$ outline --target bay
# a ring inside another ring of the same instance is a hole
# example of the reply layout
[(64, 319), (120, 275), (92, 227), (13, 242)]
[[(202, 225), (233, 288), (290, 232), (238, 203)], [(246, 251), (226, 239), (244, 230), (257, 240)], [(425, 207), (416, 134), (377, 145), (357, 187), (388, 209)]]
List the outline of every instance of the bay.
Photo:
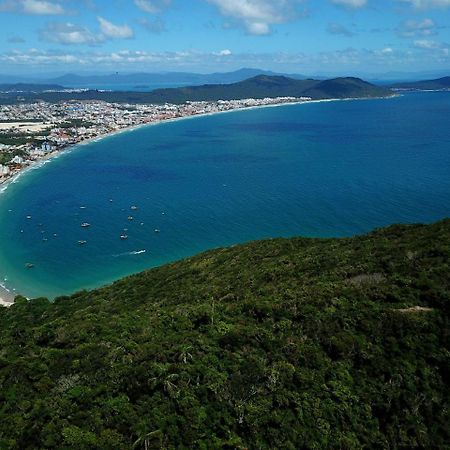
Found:
[[(83, 145), (22, 176), (0, 195), (0, 279), (7, 286), (29, 297), (62, 295), (108, 283), (123, 276), (195, 254), (204, 250), (264, 238), (299, 235), (320, 237), (351, 236), (393, 223), (431, 222), (450, 215), (450, 92), (408, 94), (395, 99), (314, 103), (234, 112), (150, 126)], [(83, 221), (92, 224), (87, 228), (80, 227)], [(26, 263), (35, 264), (34, 268), (26, 269)]]

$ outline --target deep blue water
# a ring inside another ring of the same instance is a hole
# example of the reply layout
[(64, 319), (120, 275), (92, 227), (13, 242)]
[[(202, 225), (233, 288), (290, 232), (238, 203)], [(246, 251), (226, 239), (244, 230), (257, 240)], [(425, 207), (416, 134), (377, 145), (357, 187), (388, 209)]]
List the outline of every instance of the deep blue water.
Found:
[[(242, 111), (151, 126), (80, 147), (23, 176), (0, 196), (0, 278), (8, 277), (6, 284), (29, 296), (53, 296), (103, 284), (125, 275), (191, 255), (207, 249), (268, 237), (301, 235), (310, 236), (350, 236), (392, 223), (431, 222), (450, 215), (450, 93), (419, 93), (393, 99), (320, 103)], [(125, 227), (129, 238), (123, 241), (119, 238)], [(27, 261), (36, 265), (32, 270), (24, 268)], [(91, 228), (81, 228), (80, 223), (91, 222)], [(87, 240), (86, 246), (80, 246), (77, 240)]]

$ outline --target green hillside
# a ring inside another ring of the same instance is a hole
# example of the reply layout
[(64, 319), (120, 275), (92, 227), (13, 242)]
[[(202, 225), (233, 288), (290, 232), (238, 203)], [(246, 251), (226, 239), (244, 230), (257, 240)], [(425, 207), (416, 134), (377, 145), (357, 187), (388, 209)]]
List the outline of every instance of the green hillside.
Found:
[(54, 102), (72, 100), (99, 100), (122, 103), (160, 104), (165, 103), (180, 104), (189, 101), (206, 101), (229, 100), (252, 98), (260, 99), (268, 97), (299, 97), (306, 96), (315, 99), (358, 98), (387, 97), (393, 93), (388, 89), (374, 85), (357, 78), (338, 78), (324, 81), (316, 80), (301, 80), (280, 76), (259, 75), (243, 81), (229, 84), (211, 84), (176, 88), (160, 89), (149, 92), (136, 92), (100, 91), (92, 90), (77, 92), (26, 93), (21, 95), (19, 100), (15, 94), (0, 94), (0, 103), (13, 103), (19, 101), (32, 101), (41, 100), (49, 102)]
[(450, 76), (437, 79), (420, 81), (399, 83), (392, 85), (392, 88), (396, 89), (405, 90), (450, 90)]
[(99, 290), (84, 292), (54, 301), (18, 299), (10, 309), (0, 308), (0, 449), (150, 449), (154, 448), (295, 449), (450, 449), (450, 219), (431, 225), (393, 226), (359, 237), (344, 239), (275, 239), (210, 251), (189, 259), (132, 276)]

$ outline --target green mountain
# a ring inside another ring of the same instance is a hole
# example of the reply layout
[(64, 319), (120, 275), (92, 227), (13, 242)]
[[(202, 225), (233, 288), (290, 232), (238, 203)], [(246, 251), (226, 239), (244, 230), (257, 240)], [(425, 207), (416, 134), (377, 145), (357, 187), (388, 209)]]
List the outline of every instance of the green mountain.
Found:
[(123, 279), (108, 287), (54, 300), (36, 299), (28, 302), (20, 297), (10, 309), (0, 308), (0, 449), (119, 449), (186, 448), (375, 449), (450, 448), (450, 219), (431, 225), (392, 226), (364, 236), (342, 239), (273, 239), (217, 250)]
[[(177, 88), (159, 89), (149, 92), (118, 92), (89, 90), (81, 92), (62, 92), (22, 95), (20, 101), (27, 101), (42, 100), (52, 102), (67, 100), (101, 100), (122, 103), (151, 103), (156, 104), (167, 103), (180, 104), (189, 101), (211, 101), (253, 98), (260, 99), (268, 97), (282, 97), (286, 96), (299, 97), (305, 96), (314, 99), (359, 98), (386, 97), (391, 96), (392, 92), (388, 89), (371, 84), (357, 78), (338, 78), (331, 80), (301, 80), (280, 76), (260, 75), (243, 81), (229, 84), (210, 84)], [(0, 96), (0, 103), (16, 102), (18, 97), (10, 95), (8, 96)]]
[(411, 90), (450, 90), (450, 76), (441, 78), (430, 80), (411, 82), (399, 83), (392, 85), (392, 89)]

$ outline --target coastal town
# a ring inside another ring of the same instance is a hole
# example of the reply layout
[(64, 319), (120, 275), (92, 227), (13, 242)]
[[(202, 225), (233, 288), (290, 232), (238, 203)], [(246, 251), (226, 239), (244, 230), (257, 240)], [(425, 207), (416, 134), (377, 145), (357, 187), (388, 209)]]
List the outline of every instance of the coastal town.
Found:
[(187, 102), (180, 105), (172, 104), (150, 105), (109, 103), (101, 101), (71, 101), (56, 103), (39, 102), (27, 104), (0, 105), (0, 184), (7, 182), (25, 169), (45, 159), (49, 159), (71, 146), (124, 130), (144, 125), (193, 116), (211, 114), (241, 109), (311, 101), (310, 97), (277, 97), (275, 98), (231, 100), (222, 100), (211, 102)]

